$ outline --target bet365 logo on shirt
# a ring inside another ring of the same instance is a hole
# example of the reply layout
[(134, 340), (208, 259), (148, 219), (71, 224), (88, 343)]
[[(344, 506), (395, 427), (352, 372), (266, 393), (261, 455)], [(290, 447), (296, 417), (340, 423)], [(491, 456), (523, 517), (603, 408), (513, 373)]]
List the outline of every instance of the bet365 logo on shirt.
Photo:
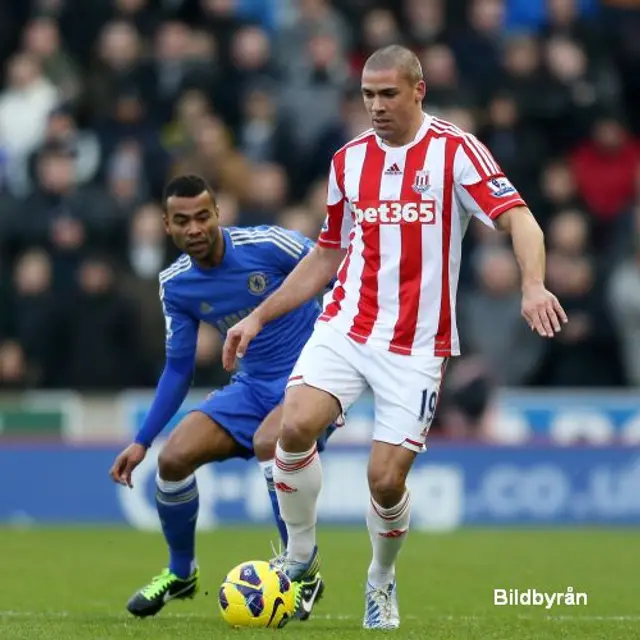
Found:
[(363, 202), (352, 203), (352, 208), (356, 223), (360, 224), (364, 222), (372, 224), (435, 224), (436, 216), (436, 200), (431, 199), (418, 202), (389, 201)]

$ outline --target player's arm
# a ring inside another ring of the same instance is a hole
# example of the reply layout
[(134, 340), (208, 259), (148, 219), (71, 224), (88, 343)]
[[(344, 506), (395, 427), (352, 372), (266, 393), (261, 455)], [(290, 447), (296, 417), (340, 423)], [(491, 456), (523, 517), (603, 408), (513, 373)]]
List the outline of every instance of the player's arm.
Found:
[(510, 234), (515, 255), (520, 267), (523, 298), (522, 312), (530, 327), (544, 337), (551, 337), (561, 330), (561, 325), (568, 321), (566, 314), (556, 297), (546, 289), (544, 282), (546, 258), (543, 232), (529, 209), (525, 206), (516, 206), (502, 213), (496, 220), (497, 228)]
[(198, 321), (184, 311), (161, 288), (162, 307), (165, 320), (165, 336), (166, 364), (159, 380), (151, 407), (134, 441), (148, 448), (181, 406), (188, 392), (192, 379), (197, 341)]
[(457, 151), (455, 159), (455, 182), (456, 194), (463, 208), (489, 226), (509, 233), (521, 273), (522, 293), (522, 314), (532, 330), (545, 337), (551, 337), (561, 329), (561, 324), (567, 322), (567, 317), (558, 300), (545, 286), (545, 254), (544, 235), (539, 225), (519, 193), (507, 179), (487, 149), (474, 136), (467, 136)]
[(198, 323), (195, 319), (183, 312), (164, 296), (164, 292), (161, 287), (162, 303), (166, 328), (166, 359), (164, 369), (160, 377), (151, 406), (132, 444), (119, 455), (109, 473), (114, 481), (127, 486), (132, 486), (131, 475), (136, 466), (144, 459), (146, 451), (176, 413), (186, 398), (192, 379), (196, 348)]
[(229, 371), (233, 369), (236, 357), (242, 357), (249, 343), (260, 331), (265, 324), (291, 311), (321, 293), (334, 278), (340, 265), (344, 261), (350, 240), (350, 234), (353, 223), (350, 210), (346, 201), (335, 159), (330, 168), (327, 207), (327, 218), (317, 243), (295, 267), (279, 288), (247, 317), (230, 329), (226, 336), (222, 358), (224, 367)]
[(261, 326), (289, 312), (315, 297), (324, 290), (335, 275), (346, 254), (346, 250), (341, 248), (329, 248), (317, 244), (298, 264), (275, 292), (262, 303), (253, 313)]

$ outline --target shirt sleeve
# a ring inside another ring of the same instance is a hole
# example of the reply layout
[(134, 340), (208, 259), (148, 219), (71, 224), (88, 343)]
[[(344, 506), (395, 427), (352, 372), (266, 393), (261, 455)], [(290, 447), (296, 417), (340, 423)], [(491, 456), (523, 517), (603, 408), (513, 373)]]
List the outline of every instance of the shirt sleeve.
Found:
[(349, 204), (344, 193), (344, 160), (340, 161), (338, 156), (334, 156), (330, 167), (328, 183), (327, 204), (327, 216), (318, 240), (318, 245), (323, 248), (344, 249), (348, 247), (350, 242), (350, 236), (353, 225), (353, 220)]
[(525, 202), (511, 182), (506, 178), (502, 170), (488, 149), (471, 134), (467, 134), (457, 150), (454, 165), (454, 181), (456, 196), (461, 205), (468, 213), (477, 218), (490, 227), (495, 227), (495, 220), (503, 213), (516, 206), (526, 206)]
[(169, 292), (167, 291), (166, 284), (160, 284), (160, 296), (165, 322), (165, 344), (166, 354), (168, 358), (193, 357), (196, 351), (198, 330), (199, 322), (189, 314), (184, 311), (172, 300)]
[(255, 227), (256, 233), (260, 233), (263, 239), (260, 244), (267, 253), (267, 259), (270, 263), (274, 264), (286, 274), (290, 273), (299, 263), (314, 247), (314, 242), (297, 232), (276, 225)]

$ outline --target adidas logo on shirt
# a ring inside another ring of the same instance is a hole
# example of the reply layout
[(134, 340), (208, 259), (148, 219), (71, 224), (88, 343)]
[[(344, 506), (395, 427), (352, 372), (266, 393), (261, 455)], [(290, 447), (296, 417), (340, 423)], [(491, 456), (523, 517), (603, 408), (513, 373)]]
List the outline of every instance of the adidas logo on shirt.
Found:
[(385, 175), (401, 175), (402, 171), (397, 163), (393, 163), (392, 165), (388, 167), (385, 171)]

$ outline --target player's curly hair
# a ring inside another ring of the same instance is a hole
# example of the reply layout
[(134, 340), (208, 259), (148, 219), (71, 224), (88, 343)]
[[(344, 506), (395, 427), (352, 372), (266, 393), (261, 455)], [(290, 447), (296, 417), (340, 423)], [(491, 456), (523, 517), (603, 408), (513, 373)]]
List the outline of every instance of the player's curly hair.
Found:
[(171, 197), (188, 197), (186, 198), (196, 197), (204, 192), (208, 192), (215, 206), (216, 202), (215, 193), (207, 181), (203, 177), (193, 174), (186, 174), (172, 178), (166, 185), (163, 192), (163, 203), (165, 207), (168, 199)]

